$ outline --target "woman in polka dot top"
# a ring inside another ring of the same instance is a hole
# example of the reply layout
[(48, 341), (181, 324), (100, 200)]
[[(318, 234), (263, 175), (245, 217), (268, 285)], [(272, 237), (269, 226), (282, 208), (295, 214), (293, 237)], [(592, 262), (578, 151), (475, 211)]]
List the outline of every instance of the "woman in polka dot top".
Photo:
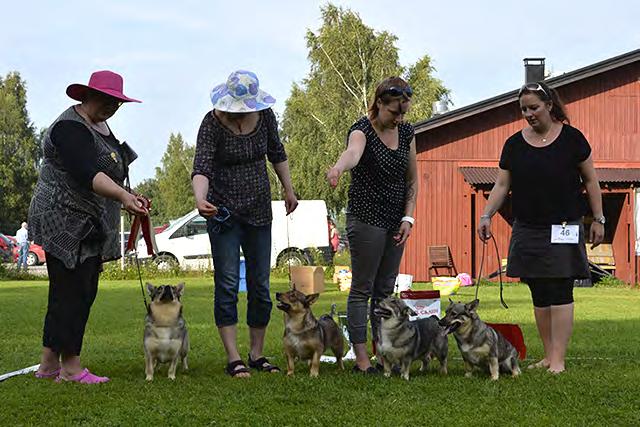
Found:
[(416, 151), (413, 127), (403, 119), (411, 104), (412, 89), (404, 80), (398, 77), (391, 77), (384, 80), (378, 85), (367, 115), (354, 123), (349, 130), (346, 149), (335, 164), (327, 173), (329, 184), (335, 188), (343, 171), (351, 170), (351, 180), (347, 213), (347, 229), (352, 261), (352, 284), (347, 305), (348, 326), (350, 338), (356, 354), (355, 372), (376, 373), (377, 369), (371, 366), (366, 347), (367, 335), (367, 307), (371, 298), (370, 315), (373, 339), (377, 339), (379, 319), (373, 314), (377, 304), (392, 293), (405, 243), (411, 232), (417, 192)]

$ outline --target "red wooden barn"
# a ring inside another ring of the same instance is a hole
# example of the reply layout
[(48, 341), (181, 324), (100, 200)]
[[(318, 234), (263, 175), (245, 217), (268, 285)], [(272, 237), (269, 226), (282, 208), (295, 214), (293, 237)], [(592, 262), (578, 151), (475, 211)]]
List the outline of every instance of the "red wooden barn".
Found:
[[(416, 124), (417, 159), (420, 188), (414, 232), (408, 243), (400, 271), (414, 275), (414, 280), (426, 281), (437, 271), (430, 270), (429, 246), (448, 245), (457, 272), (468, 272), (474, 277), (478, 274), (482, 252), (482, 244), (477, 237), (476, 226), (497, 174), (498, 160), (505, 140), (526, 125), (519, 110), (516, 90), (439, 115)], [(604, 214), (606, 219), (604, 248), (611, 250), (610, 268), (618, 278), (631, 283), (637, 283), (634, 211), (636, 207), (635, 188), (640, 185), (640, 49), (545, 80), (550, 86), (556, 88), (567, 107), (571, 124), (583, 132), (592, 146), (592, 153), (603, 193)], [(501, 258), (506, 258), (511, 229), (510, 208), (507, 204), (493, 219), (493, 231), (497, 241)], [(544, 59), (534, 66), (525, 59), (525, 76), (529, 82), (544, 74)], [(486, 247), (487, 259), (482, 275), (498, 268), (499, 263), (492, 244)], [(447, 272), (440, 269), (438, 275)]]

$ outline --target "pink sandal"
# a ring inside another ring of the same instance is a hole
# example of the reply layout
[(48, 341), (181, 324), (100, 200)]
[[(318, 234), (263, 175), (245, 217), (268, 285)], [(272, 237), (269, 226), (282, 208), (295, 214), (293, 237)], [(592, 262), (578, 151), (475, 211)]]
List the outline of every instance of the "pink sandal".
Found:
[(68, 378), (65, 378), (61, 375), (59, 375), (55, 382), (75, 382), (85, 384), (91, 384), (104, 383), (110, 380), (108, 377), (101, 377), (93, 374), (86, 368), (79, 373), (75, 375)]
[(60, 368), (57, 368), (57, 369), (48, 373), (41, 372), (37, 371), (35, 373), (35, 377), (39, 379), (53, 379), (58, 377), (60, 373)]

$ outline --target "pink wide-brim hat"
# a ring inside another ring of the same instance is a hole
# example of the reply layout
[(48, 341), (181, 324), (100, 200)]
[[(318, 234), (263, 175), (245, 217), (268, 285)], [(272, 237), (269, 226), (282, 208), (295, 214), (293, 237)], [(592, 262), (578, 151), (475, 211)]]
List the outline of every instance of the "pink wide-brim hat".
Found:
[(118, 99), (124, 102), (142, 102), (142, 101), (127, 97), (123, 92), (123, 78), (118, 74), (111, 71), (106, 70), (102, 71), (97, 71), (91, 74), (88, 85), (78, 84), (78, 83), (69, 85), (66, 90), (67, 95), (73, 99), (81, 102), (85, 100), (87, 92), (90, 89), (100, 92)]

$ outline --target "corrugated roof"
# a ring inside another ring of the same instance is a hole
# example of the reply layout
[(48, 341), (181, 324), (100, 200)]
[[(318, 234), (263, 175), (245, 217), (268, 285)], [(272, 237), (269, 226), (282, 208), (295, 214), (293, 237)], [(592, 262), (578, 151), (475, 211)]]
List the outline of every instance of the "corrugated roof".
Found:
[[(414, 124), (415, 133), (418, 134), (437, 127), (496, 108), (502, 105), (517, 101), (518, 89), (466, 106), (453, 110), (443, 114), (434, 116), (426, 120)], [(640, 48), (618, 56), (551, 78), (544, 80), (551, 87), (558, 88), (567, 84), (593, 76), (640, 60)]]
[[(599, 181), (603, 183), (640, 183), (640, 168), (595, 168)], [(472, 185), (490, 185), (494, 184), (497, 177), (498, 171), (498, 167), (459, 167), (460, 172), (462, 173), (466, 182)]]

